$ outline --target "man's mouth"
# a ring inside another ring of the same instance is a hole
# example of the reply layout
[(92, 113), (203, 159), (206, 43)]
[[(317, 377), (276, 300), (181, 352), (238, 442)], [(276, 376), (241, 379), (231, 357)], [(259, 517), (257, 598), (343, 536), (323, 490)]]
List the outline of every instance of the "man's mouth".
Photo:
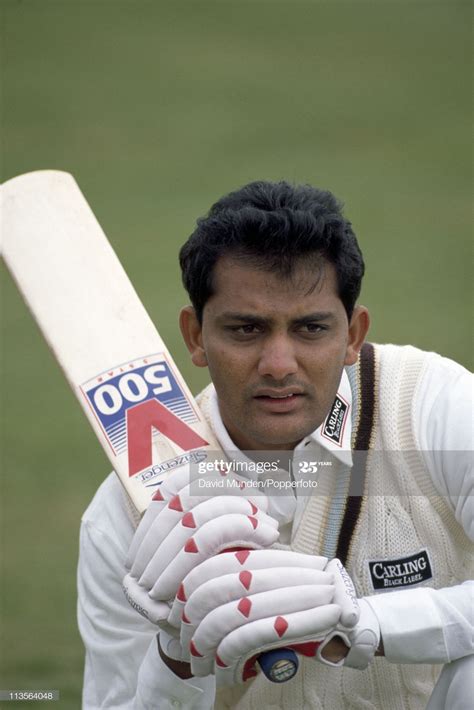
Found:
[(265, 388), (258, 390), (254, 396), (258, 398), (268, 397), (274, 399), (283, 399), (295, 396), (300, 396), (304, 394), (302, 390), (299, 388), (292, 387), (294, 388), (277, 389)]
[(292, 394), (288, 394), (286, 395), (259, 395), (261, 396), (265, 396), (269, 397), (273, 399), (283, 399), (295, 396), (297, 395)]
[(256, 401), (265, 409), (272, 412), (281, 413), (292, 411), (304, 397), (304, 393), (298, 390), (286, 390), (278, 391), (267, 389), (261, 389), (254, 397)]

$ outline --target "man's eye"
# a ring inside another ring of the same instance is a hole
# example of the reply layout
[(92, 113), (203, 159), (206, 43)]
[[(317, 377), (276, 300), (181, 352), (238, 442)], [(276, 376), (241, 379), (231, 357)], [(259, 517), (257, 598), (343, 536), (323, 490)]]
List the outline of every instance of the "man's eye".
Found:
[(321, 333), (322, 332), (326, 330), (326, 326), (322, 325), (318, 323), (308, 323), (301, 326), (300, 331), (304, 333), (315, 334)]
[(259, 332), (259, 328), (256, 325), (252, 324), (246, 324), (239, 327), (238, 328), (238, 332), (241, 332), (246, 334), (250, 334), (254, 333)]
[(253, 324), (244, 324), (237, 326), (231, 326), (230, 331), (238, 335), (250, 335), (259, 333), (261, 329), (257, 325)]

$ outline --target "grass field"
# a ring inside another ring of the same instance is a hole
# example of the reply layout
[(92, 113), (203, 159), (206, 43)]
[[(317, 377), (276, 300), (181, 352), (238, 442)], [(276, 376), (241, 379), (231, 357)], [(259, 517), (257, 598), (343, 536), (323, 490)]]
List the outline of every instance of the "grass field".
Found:
[[(372, 310), (372, 340), (414, 344), (441, 352), (469, 366), (472, 350), (470, 270), (470, 200), (472, 189), (470, 154), (471, 102), (470, 3), (451, 0), (310, 1), (278, 0), (171, 1), (151, 0), (2, 0), (2, 180), (39, 168), (65, 169), (76, 177), (194, 392), (204, 384), (207, 373), (193, 370), (178, 334), (176, 312), (186, 299), (179, 280), (176, 253), (197, 219), (219, 195), (252, 179), (263, 178), (308, 182), (331, 189), (344, 200), (366, 256), (367, 272), (362, 301)], [(61, 710), (80, 707), (82, 648), (75, 621), (75, 572), (80, 515), (109, 468), (8, 275), (2, 270), (2, 457), (1, 498), (2, 592), (1, 688), (58, 688)]]

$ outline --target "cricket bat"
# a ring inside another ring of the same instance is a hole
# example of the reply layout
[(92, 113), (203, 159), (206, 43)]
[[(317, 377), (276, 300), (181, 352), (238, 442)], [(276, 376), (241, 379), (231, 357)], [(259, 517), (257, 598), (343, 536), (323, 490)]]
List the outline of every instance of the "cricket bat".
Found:
[(4, 260), (108, 457), (139, 514), (143, 513), (160, 482), (172, 470), (207, 457), (207, 451), (218, 451), (219, 447), (197, 406), (192, 395), (77, 184), (70, 174), (58, 171), (37, 171), (8, 180), (1, 188), (1, 251)]
[[(139, 515), (145, 511), (158, 486), (174, 470), (203, 460), (220, 448), (187, 386), (93, 213), (72, 176), (65, 172), (49, 170), (33, 172), (8, 180), (1, 188), (1, 253), (8, 268), (120, 480)], [(283, 649), (262, 654), (260, 664), (268, 679), (278, 682), (289, 679), (297, 671), (298, 661), (292, 649)]]

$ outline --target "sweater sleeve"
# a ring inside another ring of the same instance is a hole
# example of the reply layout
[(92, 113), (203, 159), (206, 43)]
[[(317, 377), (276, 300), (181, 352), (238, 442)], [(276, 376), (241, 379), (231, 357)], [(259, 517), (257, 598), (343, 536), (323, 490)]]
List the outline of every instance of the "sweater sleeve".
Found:
[(473, 619), (474, 597), (474, 582), (466, 582), (460, 585), (437, 590), (426, 588), (398, 591), (366, 597), (379, 621), (385, 656), (388, 661), (396, 663), (446, 663), (474, 653), (474, 623)]
[[(445, 358), (435, 355), (422, 380), (413, 404), (413, 415), (415, 434), (434, 486), (445, 499), (468, 537), (474, 539), (473, 506), (474, 502), (474, 479), (472, 467), (473, 434), (472, 375), (459, 365)], [(474, 653), (474, 582), (437, 590), (426, 588), (399, 591), (366, 597), (378, 617), (387, 660), (400, 663), (443, 663), (452, 661)]]
[(114, 538), (96, 526), (90, 520), (84, 519), (81, 527), (78, 575), (78, 617), (79, 627), (86, 651), (83, 697), (83, 709), (88, 710), (107, 708), (145, 710), (180, 708), (184, 710), (206, 710), (213, 707), (214, 691), (214, 678), (183, 680), (174, 675), (160, 659), (157, 643), (157, 627), (143, 618), (128, 604), (122, 591), (125, 551), (121, 549), (118, 535)]
[(474, 379), (471, 373), (453, 361), (438, 356), (433, 362), (422, 381), (415, 400), (413, 413), (415, 430), (421, 451), (435, 487), (453, 511), (456, 519), (462, 526), (467, 536), (474, 542), (474, 472), (472, 463), (474, 444), (474, 416), (473, 397)]

